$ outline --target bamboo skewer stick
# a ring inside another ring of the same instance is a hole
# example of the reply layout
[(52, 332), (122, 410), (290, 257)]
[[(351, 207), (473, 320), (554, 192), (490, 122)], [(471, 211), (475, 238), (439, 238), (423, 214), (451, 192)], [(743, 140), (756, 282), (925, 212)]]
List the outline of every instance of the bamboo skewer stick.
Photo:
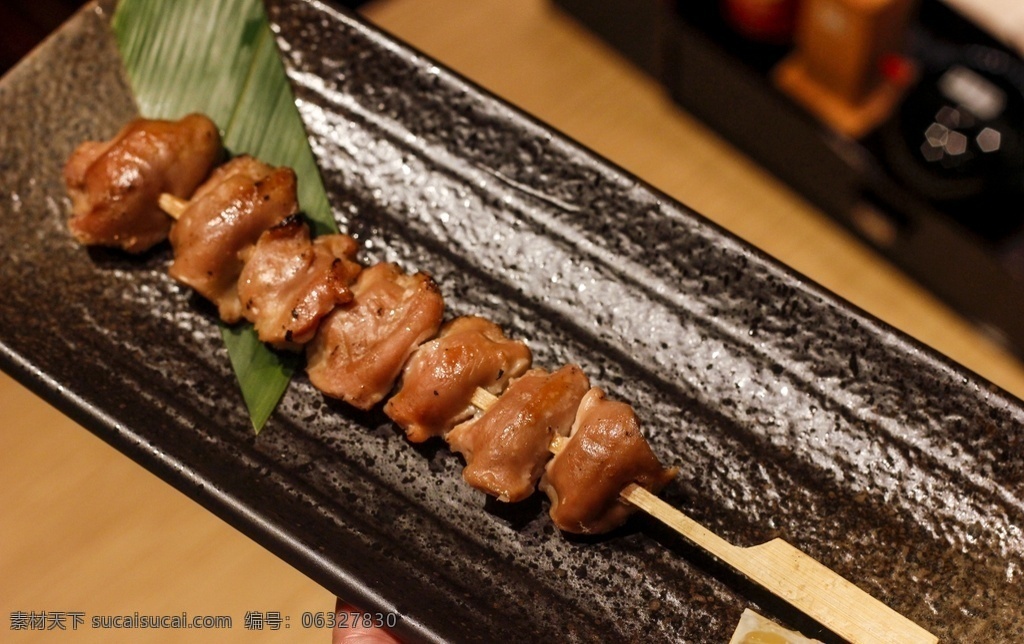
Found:
[(179, 198), (169, 193), (161, 193), (158, 199), (158, 204), (160, 208), (174, 220), (179, 219), (186, 209), (188, 205), (188, 201)]
[[(746, 548), (733, 545), (639, 485), (632, 483), (619, 494), (621, 498), (660, 521), (699, 547), (847, 640), (856, 644), (879, 642), (914, 644), (929, 644), (937, 642), (936, 637), (912, 621), (898, 613), (824, 565), (781, 539)], [(470, 401), (480, 410), (486, 410), (497, 401), (497, 396), (478, 388)], [(568, 439), (558, 436), (552, 442), (550, 450), (557, 455)]]
[(498, 397), (486, 390), (481, 388), (476, 388), (471, 398), (471, 404), (482, 411), (485, 411), (498, 401)]
[[(620, 493), (621, 498), (663, 523), (691, 542), (847, 640), (856, 644), (885, 641), (895, 644), (931, 644), (937, 642), (936, 637), (819, 562), (781, 539), (746, 548), (733, 545), (634, 482)], [(164, 192), (159, 198), (159, 207), (177, 221), (188, 206), (188, 202)], [(470, 402), (481, 411), (490, 408), (499, 398), (485, 390), (477, 387)], [(569, 439), (557, 435), (550, 444), (550, 450), (557, 455)]]
[(844, 638), (855, 643), (881, 642), (904, 643), (936, 643), (938, 638), (917, 624), (895, 611), (840, 575), (782, 539), (776, 539), (751, 547), (734, 546), (640, 486), (632, 484), (622, 492), (621, 496), (736, 570)]

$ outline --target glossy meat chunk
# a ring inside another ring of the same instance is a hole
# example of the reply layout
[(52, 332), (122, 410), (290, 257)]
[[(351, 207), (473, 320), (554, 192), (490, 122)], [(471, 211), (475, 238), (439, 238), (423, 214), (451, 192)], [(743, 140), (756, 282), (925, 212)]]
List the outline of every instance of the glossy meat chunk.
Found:
[(72, 216), (69, 222), (69, 230), (82, 244), (118, 247), (133, 253), (143, 252), (166, 238), (173, 222), (157, 205), (159, 195), (164, 192), (187, 199), (211, 171), (211, 167), (222, 157), (222, 144), (216, 125), (205, 116), (193, 114), (176, 121), (136, 119), (127, 125), (109, 142), (83, 142), (72, 154), (64, 168), (64, 178), (72, 204)]
[(426, 274), (407, 275), (394, 264), (382, 263), (363, 270), (352, 287), (353, 299), (349, 304), (336, 308), (322, 323), (315, 337), (307, 346), (307, 372), (313, 385), (329, 396), (339, 398), (360, 409), (368, 409), (384, 398), (391, 390), (409, 356), (421, 343), (435, 335), (440, 327), (444, 311), (443, 299), (435, 282)]
[(409, 440), (420, 443), (434, 436), (442, 436), (458, 423), (471, 417), (475, 410), (470, 401), (477, 387), (498, 395), (512, 378), (520, 376), (530, 367), (532, 356), (528, 347), (522, 342), (508, 339), (496, 324), (483, 318), (468, 316), (456, 318), (444, 326), (439, 337), (419, 347), (409, 360), (402, 373), (401, 388), (386, 404), (385, 413), (404, 429)]
[(458, 426), (446, 436), (451, 448), (464, 456), (467, 464), (463, 472), (464, 479), (475, 488), (506, 502), (518, 502), (531, 495), (551, 455), (549, 445), (555, 437), (568, 435), (581, 400), (589, 388), (589, 380), (578, 366), (568, 365), (551, 374), (541, 369), (534, 369), (512, 382), (496, 402), (479, 417)]
[(297, 212), (296, 179), (294, 172), (288, 168), (274, 168), (248, 156), (239, 156), (216, 169), (208, 181), (199, 188), (170, 233), (170, 240), (176, 255), (169, 272), (175, 279), (193, 288), (217, 306), (221, 319), (230, 324), (242, 319), (243, 307), (238, 295), (238, 281), (247, 255), (264, 231)]
[(603, 390), (594, 387), (584, 396), (577, 412), (569, 438), (559, 453), (548, 462), (539, 486), (551, 499), (550, 515), (556, 526), (565, 532), (593, 534), (607, 532), (624, 523), (635, 508), (619, 498), (619, 493), (633, 481), (656, 494), (675, 477), (676, 470), (662, 467), (640, 430), (637, 418), (632, 408), (626, 403), (606, 400)]
[(356, 241), (348, 235), (338, 234), (322, 235), (312, 240), (308, 225), (295, 215), (264, 232), (247, 257), (238, 281), (238, 296), (243, 305), (243, 314), (254, 326), (261, 341), (269, 343), (278, 348), (294, 349), (312, 339), (322, 319), (337, 306), (352, 301), (350, 286), (362, 268), (354, 259), (358, 247)]

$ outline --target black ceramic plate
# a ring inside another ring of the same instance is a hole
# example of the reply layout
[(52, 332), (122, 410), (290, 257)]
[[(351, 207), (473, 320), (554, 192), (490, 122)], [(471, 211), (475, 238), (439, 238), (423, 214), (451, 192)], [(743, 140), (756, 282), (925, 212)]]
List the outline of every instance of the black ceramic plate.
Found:
[[(530, 344), (541, 367), (577, 361), (613, 397), (633, 402), (656, 451), (681, 474), (662, 496), (736, 544), (751, 545), (779, 535), (948, 641), (1024, 641), (1022, 448), (1024, 420), (1021, 404), (737, 241), (692, 212), (357, 19), (318, 4), (275, 0), (270, 8), (339, 223), (361, 240), (364, 261), (386, 259), (436, 275), (453, 314), (484, 313)], [(111, 136), (134, 112), (103, 11), (89, 8), (0, 82), (0, 359), (3, 367), (88, 428), (330, 589), (364, 608), (400, 611), (400, 632), (410, 639), (472, 641), (522, 640), (725, 641), (748, 605), (829, 638), (649, 519), (639, 516), (618, 533), (595, 539), (567, 538), (552, 528), (540, 498), (511, 507), (488, 501), (461, 481), (461, 461), (442, 445), (413, 448), (380, 412), (358, 413), (326, 399), (298, 377), (265, 432), (254, 438), (209, 310), (166, 276), (167, 247), (140, 258), (83, 249), (68, 236), (60, 165), (79, 140)]]

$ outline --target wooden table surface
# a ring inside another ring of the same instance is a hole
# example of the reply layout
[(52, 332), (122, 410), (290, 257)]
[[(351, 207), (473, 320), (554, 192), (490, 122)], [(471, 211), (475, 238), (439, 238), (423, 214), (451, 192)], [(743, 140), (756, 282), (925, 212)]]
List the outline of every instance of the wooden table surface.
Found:
[[(1024, 372), (1022, 365), (772, 177), (675, 106), (658, 87), (571, 20), (542, 0), (379, 0), (364, 8), (364, 14), (387, 30), (576, 139), (840, 295), (1023, 398)], [(95, 615), (230, 615), (235, 625), (228, 631), (188, 631), (187, 641), (328, 641), (329, 633), (298, 628), (302, 612), (331, 610), (334, 601), (329, 593), (0, 374), (0, 409), (6, 419), (0, 442), (0, 638), (5, 641), (124, 641), (125, 634), (89, 628), (88, 620)], [(84, 612), (88, 623), (74, 633), (10, 632), (11, 612)], [(242, 626), (245, 611), (277, 611), (291, 619), (290, 631), (247, 631)], [(182, 641), (180, 631), (130, 631), (132, 641)]]

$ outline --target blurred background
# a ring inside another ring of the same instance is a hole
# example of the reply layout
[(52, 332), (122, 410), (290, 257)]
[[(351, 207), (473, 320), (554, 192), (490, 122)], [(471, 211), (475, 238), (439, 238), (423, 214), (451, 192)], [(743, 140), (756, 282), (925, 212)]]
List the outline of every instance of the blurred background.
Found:
[(0, 74), (12, 66), (83, 3), (76, 0), (42, 0), (31, 2), (24, 0), (9, 0), (0, 4)]
[(673, 100), (763, 166), (1018, 355), (1024, 347), (1024, 210), (1024, 3), (1014, 0), (720, 0), (713, 2), (646, 0), (553, 0), (662, 85)]
[[(780, 261), (1013, 394), (1024, 398), (1022, 295), (1021, 131), (1020, 50), (1024, 5), (1020, 0), (802, 0), (377, 0), (353, 3), (366, 18), (694, 209)], [(280, 611), (296, 620), (302, 611), (331, 611), (334, 599), (317, 585), (0, 374), (0, 406), (6, 421), (0, 442), (0, 578), (19, 582), (0, 584), (0, 610), (229, 614), (239, 619), (246, 610)], [(15, 64), (81, 4), (74, 0), (5, 0), (0, 3), (0, 73)], [(230, 633), (212, 632), (207, 641), (275, 639), (235, 627)]]

